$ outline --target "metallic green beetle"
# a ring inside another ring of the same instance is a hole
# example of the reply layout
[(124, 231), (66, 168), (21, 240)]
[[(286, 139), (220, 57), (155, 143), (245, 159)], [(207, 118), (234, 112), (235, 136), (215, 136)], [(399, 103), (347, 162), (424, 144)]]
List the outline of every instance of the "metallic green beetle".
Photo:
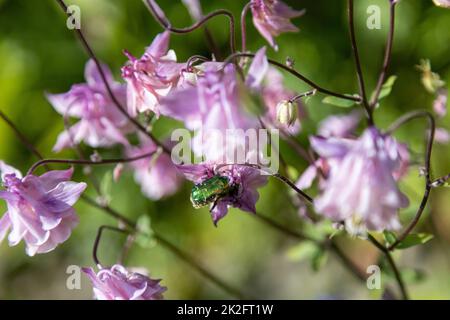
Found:
[(190, 198), (194, 208), (198, 209), (209, 204), (213, 203), (213, 207), (219, 199), (232, 194), (236, 191), (236, 185), (232, 185), (229, 178), (225, 176), (216, 175), (208, 179), (201, 183), (194, 185), (192, 189)]

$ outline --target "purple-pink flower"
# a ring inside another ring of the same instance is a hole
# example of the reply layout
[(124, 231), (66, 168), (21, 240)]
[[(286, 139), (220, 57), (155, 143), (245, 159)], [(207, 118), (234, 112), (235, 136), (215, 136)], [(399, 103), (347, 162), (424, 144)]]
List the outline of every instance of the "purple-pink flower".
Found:
[(58, 244), (62, 243), (68, 239), (72, 230), (79, 222), (73, 206), (87, 186), (86, 184), (69, 181), (73, 173), (73, 169), (63, 171), (57, 170), (49, 171), (40, 176), (30, 175), (23, 177), (19, 171), (0, 161), (0, 169), (2, 182), (5, 190), (0, 192), (0, 197), (7, 202), (7, 211), (0, 220), (0, 242), (4, 239), (9, 230), (11, 231), (8, 237), (10, 246), (15, 246), (23, 239), (26, 244), (26, 251), (31, 257), (37, 253), (46, 253), (53, 250)]
[(437, 6), (445, 8), (450, 8), (450, 0), (433, 0), (433, 1)]
[(159, 117), (159, 106), (161, 98), (166, 96), (177, 84), (184, 65), (176, 62), (176, 55), (174, 51), (169, 49), (170, 32), (167, 31), (157, 35), (150, 46), (146, 50), (143, 56), (139, 60), (126, 51), (125, 53), (129, 59), (128, 63), (122, 68), (122, 77), (127, 81), (127, 97), (129, 114), (133, 117), (140, 113), (147, 111), (152, 111)]
[[(74, 144), (78, 144), (83, 141), (88, 145), (92, 147), (108, 147), (118, 143), (126, 145), (128, 144), (125, 134), (130, 132), (132, 128), (126, 116), (121, 113), (114, 104), (109, 95), (94, 60), (89, 60), (85, 68), (85, 75), (86, 83), (73, 85), (67, 93), (59, 94), (47, 94), (48, 99), (56, 111), (68, 119), (70, 117), (79, 118), (80, 120), (66, 131), (62, 132), (59, 136), (53, 150), (57, 152)], [(123, 105), (125, 101), (125, 86), (114, 81), (112, 74), (106, 65), (102, 65), (102, 69), (114, 95), (119, 101)]]
[(198, 76), (195, 86), (188, 86), (173, 92), (162, 101), (161, 108), (162, 114), (184, 122), (188, 129), (198, 131), (193, 141), (193, 150), (198, 156), (203, 155), (207, 161), (216, 161), (224, 158), (226, 152), (231, 152), (243, 146), (245, 142), (241, 139), (228, 139), (224, 145), (227, 133), (259, 127), (256, 119), (247, 113), (241, 100), (239, 83), (234, 65), (230, 64), (225, 66), (222, 70), (218, 70), (217, 64), (208, 64), (202, 76)]
[(231, 194), (225, 197), (219, 199), (216, 203), (212, 205), (211, 212), (213, 222), (216, 226), (218, 222), (227, 214), (230, 207), (238, 208), (244, 211), (252, 213), (256, 213), (256, 203), (259, 198), (259, 194), (257, 189), (263, 186), (267, 183), (267, 175), (262, 174), (260, 170), (246, 166), (240, 165), (223, 166), (216, 170), (215, 165), (205, 164), (200, 164), (196, 165), (182, 165), (178, 166), (179, 170), (183, 173), (188, 180), (192, 181), (196, 184), (200, 183), (216, 175), (224, 176), (228, 178), (231, 185), (235, 191)]
[(442, 88), (437, 91), (437, 93), (436, 97), (433, 103), (433, 109), (436, 114), (440, 117), (444, 117), (445, 116), (447, 112), (448, 92), (446, 88)]
[(337, 137), (348, 138), (352, 136), (360, 121), (361, 117), (361, 113), (358, 111), (354, 111), (347, 115), (333, 115), (328, 117), (320, 122), (318, 130), (318, 135), (325, 137)]
[(160, 280), (154, 280), (143, 274), (135, 272), (131, 272), (121, 265), (115, 265), (109, 268), (103, 268), (96, 274), (92, 268), (83, 268), (83, 271), (86, 273), (93, 285), (94, 297), (98, 300), (159, 300), (163, 299), (163, 294), (166, 290), (166, 288), (160, 285)]
[(128, 157), (134, 157), (148, 153), (155, 152), (154, 156), (136, 161), (132, 162), (131, 166), (134, 170), (134, 177), (137, 183), (141, 185), (142, 192), (149, 198), (153, 200), (158, 200), (164, 197), (172, 195), (177, 191), (183, 181), (183, 177), (179, 172), (173, 163), (170, 156), (163, 152), (158, 152), (158, 147), (152, 140), (145, 136), (139, 135), (140, 141), (140, 145), (136, 147), (129, 147), (126, 153)]
[(253, 16), (253, 21), (256, 28), (265, 39), (269, 42), (271, 46), (277, 50), (277, 47), (274, 38), (284, 32), (294, 32), (299, 31), (297, 27), (291, 23), (290, 19), (302, 16), (306, 10), (298, 11), (291, 8), (280, 0), (251, 0), (251, 4), (250, 4)]
[(398, 209), (408, 207), (408, 199), (399, 189), (394, 176), (398, 171), (402, 161), (398, 143), (392, 137), (381, 134), (377, 129), (371, 127), (365, 131), (358, 140), (328, 139), (315, 144), (315, 149), (322, 157), (334, 159), (320, 195), (315, 200), (315, 210), (334, 221), (339, 222), (344, 222), (348, 232), (352, 234), (364, 234), (366, 229), (380, 231), (397, 229), (401, 226), (398, 219)]

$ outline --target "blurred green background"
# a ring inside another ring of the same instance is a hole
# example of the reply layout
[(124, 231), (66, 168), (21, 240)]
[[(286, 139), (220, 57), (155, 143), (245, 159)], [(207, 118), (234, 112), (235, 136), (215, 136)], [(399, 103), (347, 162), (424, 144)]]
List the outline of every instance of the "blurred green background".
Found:
[[(332, 254), (318, 273), (314, 272), (307, 260), (295, 261), (286, 254), (297, 243), (263, 224), (249, 214), (234, 210), (214, 228), (206, 208), (195, 212), (189, 201), (189, 183), (175, 196), (163, 201), (153, 202), (144, 198), (128, 171), (119, 182), (110, 186), (112, 206), (134, 220), (143, 215), (151, 217), (153, 228), (231, 284), (254, 297), (281, 299), (302, 299), (337, 298), (354, 299), (379, 298), (381, 290), (370, 291), (361, 283), (354, 279)], [(87, 57), (72, 32), (66, 28), (65, 16), (55, 1), (0, 0), (0, 107), (47, 157), (53, 157), (51, 150), (58, 133), (63, 130), (63, 122), (44, 97), (45, 92), (66, 92), (73, 83), (83, 82), (83, 70)], [(390, 73), (399, 76), (392, 94), (384, 100), (375, 115), (377, 124), (384, 127), (401, 114), (414, 109), (431, 109), (433, 97), (423, 89), (415, 66), (421, 58), (429, 58), (433, 67), (445, 81), (450, 82), (450, 10), (434, 7), (431, 0), (402, 0), (398, 6), (394, 48)], [(83, 275), (81, 290), (67, 290), (66, 284), (68, 265), (93, 266), (91, 251), (97, 228), (103, 224), (115, 224), (114, 220), (79, 200), (77, 207), (81, 222), (68, 241), (51, 253), (31, 258), (25, 255), (23, 243), (11, 249), (5, 240), (0, 246), (0, 299), (88, 299), (92, 297), (91, 286)], [(295, 60), (295, 67), (314, 81), (337, 92), (351, 93), (358, 92), (348, 34), (345, 1), (303, 0), (286, 2), (298, 9), (306, 8), (307, 14), (293, 22), (301, 28), (301, 33), (283, 35), (278, 38), (279, 52), (268, 49), (269, 57), (283, 61), (289, 56)], [(121, 66), (127, 61), (121, 50), (126, 48), (138, 57), (162, 29), (153, 19), (141, 1), (109, 0), (79, 0), (68, 3), (80, 5), (83, 28), (98, 57), (109, 65), (119, 79)], [(394, 254), (400, 267), (419, 270), (424, 277), (409, 277), (408, 287), (413, 298), (450, 299), (450, 194), (448, 188), (434, 191), (420, 226), (421, 230), (435, 234), (435, 238), (426, 245)], [(173, 299), (230, 298), (226, 294), (159, 244), (149, 249), (134, 245), (126, 265), (146, 267), (169, 288), (165, 297)], [(389, 18), (387, 0), (355, 0), (357, 34), (368, 91), (372, 91), (381, 65)], [(257, 211), (293, 228), (308, 227), (287, 202), (289, 191), (277, 181), (271, 181), (262, 191)], [(0, 159), (24, 171), (36, 160), (4, 123), (0, 122)], [(180, 62), (195, 54), (209, 55), (203, 32), (199, 30), (188, 35), (172, 37), (171, 46), (177, 53)], [(303, 122), (304, 129), (298, 138), (306, 144), (308, 135), (314, 133), (318, 122), (329, 114), (348, 111), (321, 104), (322, 94), (307, 100), (308, 119)], [(338, 240), (350, 257), (363, 269), (377, 261), (378, 252), (365, 242), (339, 235)], [(401, 187), (411, 199), (411, 206), (400, 214), (406, 223), (414, 213), (423, 192), (423, 181), (418, 176), (418, 166), (412, 166), (410, 174)], [(397, 136), (415, 151), (414, 162), (422, 162), (425, 122), (417, 121), (401, 130)], [(174, 26), (188, 26), (192, 21), (180, 0), (159, 0)], [(114, 234), (106, 234), (100, 252), (101, 259), (106, 264), (114, 262), (120, 252), (123, 238)], [(436, 177), (450, 172), (450, 146), (436, 145), (433, 154), (433, 173)], [(228, 53), (228, 34), (224, 18), (218, 18), (207, 24), (222, 51)], [(237, 18), (246, 1), (202, 0), (204, 13), (223, 7), (233, 11)], [(369, 30), (366, 26), (367, 7), (372, 4), (379, 5), (382, 13), (382, 29)], [(253, 51), (266, 44), (254, 28), (248, 17), (248, 48)], [(283, 156), (301, 172), (307, 165), (283, 144)], [(162, 119), (155, 129), (159, 137), (167, 136), (176, 124)], [(286, 74), (287, 84), (299, 93), (310, 88)], [(99, 180), (108, 181), (112, 167), (94, 171)], [(396, 289), (395, 283), (387, 276), (382, 276), (383, 285)], [(100, 151), (107, 156), (119, 155), (120, 150)], [(450, 129), (448, 116), (438, 124)], [(77, 170), (76, 180), (83, 180), (82, 170)], [(75, 157), (70, 151), (57, 156)], [(0, 208), (3, 213), (6, 207), (2, 201)], [(95, 196), (90, 187), (88, 193)]]

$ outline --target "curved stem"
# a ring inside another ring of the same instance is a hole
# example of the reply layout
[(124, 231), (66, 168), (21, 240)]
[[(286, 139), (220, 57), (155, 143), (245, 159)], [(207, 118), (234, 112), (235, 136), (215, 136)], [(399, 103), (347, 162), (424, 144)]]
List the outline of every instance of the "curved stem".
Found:
[(289, 98), (289, 102), (295, 102), (300, 99), (304, 97), (306, 97), (311, 96), (316, 94), (317, 90), (318, 89), (314, 89), (303, 93), (301, 93), (295, 96), (290, 99)]
[(368, 240), (384, 254), (386, 258), (394, 273), (396, 280), (401, 292), (403, 301), (404, 300), (408, 300), (409, 298), (407, 291), (406, 286), (400, 273), (398, 267), (397, 267), (393, 258), (388, 248), (385, 247), (375, 239), (372, 235), (368, 234)]
[(39, 166), (50, 163), (70, 164), (79, 165), (102, 165), (109, 164), (124, 163), (131, 162), (143, 159), (152, 156), (156, 151), (146, 153), (138, 156), (129, 158), (107, 159), (96, 161), (78, 159), (44, 159), (37, 162), (31, 167), (27, 173), (28, 176), (33, 173)]
[(367, 98), (364, 81), (358, 49), (356, 39), (354, 21), (353, 0), (348, 0), (348, 12), (349, 26), (350, 36), (352, 47), (356, 68), (359, 88), (360, 94), (362, 98), (362, 102), (367, 114), (368, 122), (369, 125), (373, 125), (373, 121), (372, 110), (368, 103)]
[(430, 112), (424, 111), (415, 111), (406, 114), (394, 122), (385, 132), (389, 134), (393, 132), (406, 123), (414, 119), (420, 118), (424, 117), (428, 119), (429, 123), (429, 127), (428, 138), (426, 143), (425, 164), (425, 174), (426, 182), (424, 194), (422, 200), (414, 218), (407, 227), (397, 239), (388, 249), (393, 250), (399, 243), (405, 239), (408, 234), (412, 231), (419, 221), (424, 210), (427, 204), (430, 194), (432, 186), (431, 173), (431, 158), (435, 132), (435, 121), (433, 116)]
[(248, 2), (244, 7), (241, 13), (241, 21), (240, 19), (241, 25), (241, 35), (242, 39), (241, 40), (242, 42), (241, 47), (241, 51), (244, 52), (246, 51), (246, 37), (246, 17), (251, 5), (251, 2)]
[(213, 18), (217, 16), (223, 15), (229, 17), (230, 29), (230, 48), (232, 53), (236, 52), (235, 27), (235, 20), (233, 14), (229, 11), (224, 9), (220, 9), (210, 13), (206, 15), (200, 20), (194, 23), (192, 26), (184, 28), (176, 28), (172, 27), (170, 22), (166, 18), (161, 16), (160, 12), (160, 8), (157, 8), (153, 0), (146, 0), (145, 2), (150, 11), (155, 18), (161, 25), (164, 29), (169, 31), (173, 33), (182, 34), (189, 33), (197, 29), (203, 25), (208, 21)]
[[(284, 64), (268, 58), (268, 62), (273, 65), (288, 72), (317, 90), (319, 92), (344, 99), (354, 101), (359, 103), (362, 99), (359, 97), (352, 96), (333, 92), (327, 89), (321, 87), (315, 83), (304, 76), (294, 69)], [(236, 53), (231, 55), (224, 61), (224, 65), (225, 65), (240, 57), (254, 58), (256, 54), (248, 53)]]
[[(96, 55), (89, 44), (81, 29), (76, 28), (75, 31), (81, 43), (91, 59), (93, 60), (97, 68), (100, 75), (101, 79), (104, 84), (110, 98), (115, 106), (119, 111), (122, 114), (140, 131), (146, 135), (151, 139), (166, 152), (170, 155), (170, 150), (162, 143), (155, 138), (151, 132), (150, 132), (135, 119), (129, 115), (125, 108), (121, 105), (117, 98), (114, 94), (98, 59)], [(63, 0), (57, 0), (59, 4), (64, 11), (67, 16), (70, 17), (70, 15), (67, 11), (68, 7)]]
[(375, 108), (376, 104), (378, 103), (378, 99), (385, 79), (390, 62), (394, 36), (395, 20), (395, 12), (396, 2), (392, 1), (388, 1), (390, 2), (390, 23), (389, 32), (386, 45), (383, 64), (377, 83), (376, 87), (375, 92), (371, 100), (370, 105), (371, 109)]
[(188, 264), (193, 267), (204, 277), (208, 279), (230, 295), (236, 298), (241, 300), (246, 298), (240, 291), (230, 286), (204, 268), (193, 259), (177, 247), (157, 233), (155, 233), (154, 238), (162, 245), (168, 249), (179, 258)]
[(129, 231), (119, 228), (111, 226), (104, 225), (99, 227), (93, 248), (93, 259), (96, 265), (97, 265), (100, 269), (102, 265), (99, 261), (97, 253), (102, 234), (105, 229), (117, 232), (128, 234), (130, 233)]
[(186, 64), (186, 68), (187, 70), (191, 70), (194, 63), (198, 62), (199, 61), (206, 62), (211, 60), (203, 56), (199, 55), (193, 55), (187, 60)]
[[(166, 248), (188, 264), (200, 273), (204, 277), (208, 279), (219, 287), (226, 292), (235, 297), (239, 299), (243, 299), (245, 297), (237, 289), (233, 288), (220, 279), (202, 266), (193, 258), (174, 245), (160, 234), (153, 232), (154, 238)], [(87, 198), (87, 203), (97, 208), (102, 210), (109, 215), (125, 223), (128, 227), (132, 229), (136, 232), (139, 232), (135, 222), (130, 220), (114, 209), (107, 205), (101, 205), (91, 199)]]

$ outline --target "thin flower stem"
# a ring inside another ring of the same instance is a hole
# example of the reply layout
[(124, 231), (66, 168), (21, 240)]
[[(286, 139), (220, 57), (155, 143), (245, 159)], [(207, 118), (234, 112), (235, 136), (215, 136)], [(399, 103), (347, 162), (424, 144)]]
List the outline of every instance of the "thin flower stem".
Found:
[(170, 22), (164, 17), (160, 16), (159, 11), (150, 0), (144, 0), (149, 10), (155, 18), (161, 25), (164, 29), (177, 34), (184, 34), (189, 33), (197, 29), (203, 25), (208, 21), (213, 18), (217, 16), (223, 15), (229, 17), (230, 29), (230, 48), (232, 53), (236, 52), (235, 27), (235, 20), (233, 14), (229, 11), (224, 9), (220, 9), (212, 12), (206, 15), (189, 27), (183, 28), (176, 28), (172, 27)]
[(406, 286), (401, 275), (397, 266), (388, 248), (385, 247), (375, 239), (372, 235), (368, 234), (368, 240), (384, 254), (388, 262), (394, 273), (396, 280), (401, 292), (403, 301), (404, 300), (409, 300), (409, 298)]
[(395, 13), (396, 1), (390, 1), (390, 23), (389, 32), (386, 45), (383, 64), (377, 83), (376, 87), (375, 92), (371, 100), (370, 105), (371, 109), (373, 110), (378, 102), (379, 97), (383, 84), (385, 80), (389, 65), (390, 65), (391, 56), (393, 44), (395, 24)]
[[(123, 107), (114, 94), (109, 83), (108, 82), (102, 67), (96, 55), (89, 44), (80, 27), (75, 29), (75, 31), (81, 43), (91, 59), (93, 60), (97, 68), (101, 78), (105, 86), (109, 96), (116, 107), (137, 129), (146, 135), (151, 139), (167, 153), (170, 154), (170, 149), (162, 143), (155, 138), (151, 132), (150, 132), (141, 124), (135, 119), (128, 114), (127, 110)], [(68, 13), (68, 8), (63, 0), (56, 0), (64, 11), (67, 16), (70, 17), (70, 13)]]
[(104, 230), (108, 230), (122, 233), (129, 234), (130, 232), (131, 231), (111, 226), (103, 225), (99, 227), (96, 238), (94, 242), (93, 251), (93, 259), (96, 265), (100, 268), (102, 268), (102, 264), (100, 262), (98, 258), (98, 254), (97, 253), (101, 238), (102, 235)]
[(292, 136), (288, 133), (283, 130), (280, 130), (281, 135), (286, 141), (297, 153), (300, 156), (310, 164), (314, 164), (315, 160), (313, 158), (303, 146), (298, 142), (296, 138)]
[(199, 61), (206, 62), (211, 60), (203, 56), (199, 55), (194, 55), (189, 58), (186, 63), (186, 68), (187, 70), (191, 70), (194, 63), (198, 62)]
[(290, 229), (267, 217), (267, 216), (258, 213), (254, 216), (260, 221), (270, 227), (282, 233), (287, 236), (295, 239), (299, 241), (310, 241), (315, 243), (316, 245), (330, 249), (341, 261), (349, 270), (355, 277), (362, 281), (366, 281), (367, 276), (358, 266), (354, 264), (352, 260), (346, 256), (346, 255), (340, 248), (333, 239), (327, 240), (323, 243), (317, 240), (306, 235)]
[(242, 40), (241, 38), (242, 43), (241, 47), (241, 51), (244, 52), (246, 51), (246, 41), (247, 37), (246, 22), (246, 17), (249, 11), (251, 4), (251, 2), (248, 2), (244, 7), (241, 13), (241, 21), (240, 19), (241, 25), (241, 34)]
[(392, 133), (403, 125), (412, 120), (425, 117), (428, 120), (429, 124), (428, 136), (426, 144), (425, 163), (425, 180), (426, 178), (424, 195), (414, 218), (393, 244), (387, 248), (391, 251), (394, 250), (397, 245), (406, 238), (415, 227), (419, 221), (428, 201), (432, 189), (431, 168), (431, 158), (434, 139), (435, 131), (435, 120), (432, 114), (427, 111), (414, 111), (404, 115), (395, 121), (386, 131), (387, 135)]
[[(348, 100), (354, 101), (359, 103), (362, 99), (360, 97), (347, 95), (334, 92), (327, 89), (321, 87), (315, 83), (304, 76), (294, 69), (284, 64), (274, 60), (268, 58), (268, 62), (273, 65), (288, 72), (317, 90), (319, 92), (333, 96)], [(229, 56), (228, 58), (224, 60), (224, 65), (230, 63), (239, 57), (243, 57), (254, 58), (256, 54), (250, 53), (242, 53), (238, 52)]]
[(450, 173), (446, 175), (438, 178), (432, 181), (431, 184), (432, 187), (438, 187), (443, 185), (447, 182), (446, 181), (450, 179)]
[(364, 81), (358, 49), (355, 32), (354, 19), (354, 10), (353, 0), (348, 0), (348, 12), (349, 26), (350, 36), (352, 47), (356, 68), (359, 88), (360, 94), (362, 98), (362, 103), (365, 108), (369, 126), (374, 124), (372, 110), (369, 105), (367, 98)]
[[(240, 299), (245, 297), (237, 290), (224, 283), (223, 281), (203, 267), (191, 257), (172, 244), (161, 236), (157, 234), (157, 239), (169, 250), (173, 252), (177, 256), (199, 272), (200, 274), (214, 283), (223, 290), (233, 296)], [(126, 225), (133, 230), (138, 232), (136, 223), (107, 205), (100, 204), (86, 195), (82, 195), (81, 198), (83, 200), (88, 204), (101, 210)], [(46, 161), (33, 145), (28, 140), (17, 128), (12, 121), (7, 121), (6, 116), (2, 117), (6, 122), (21, 139), (22, 143), (39, 158), (43, 161)], [(99, 261), (96, 254), (100, 235), (97, 235), (96, 245), (94, 244), (94, 260), (99, 265)], [(98, 162), (94, 163), (98, 165)], [(118, 228), (116, 229), (123, 230)]]
[(217, 170), (223, 167), (234, 165), (244, 166), (256, 169), (262, 171), (266, 173), (270, 176), (275, 178), (281, 181), (287, 185), (300, 195), (305, 200), (311, 204), (313, 203), (313, 198), (297, 187), (291, 180), (284, 176), (279, 173), (274, 173), (270, 171), (269, 170), (269, 169), (257, 164), (243, 163), (236, 164), (230, 163), (225, 163), (217, 166), (216, 169)]
[[(36, 148), (21, 132), (11, 120), (0, 110), (0, 116), (6, 123), (14, 132), (23, 145), (39, 159), (43, 159), (42, 155)], [(47, 171), (49, 169), (47, 165), (46, 167)]]
[[(184, 261), (200, 273), (204, 277), (214, 283), (220, 288), (232, 296), (239, 299), (243, 299), (244, 295), (240, 293), (237, 289), (233, 288), (220, 279), (202, 266), (196, 260), (186, 253), (184, 252), (162, 236), (154, 231), (153, 234), (154, 238), (162, 245), (182, 260)], [(109, 215), (123, 222), (130, 228), (136, 232), (140, 232), (137, 227), (136, 223), (130, 220), (114, 209), (107, 205), (102, 205), (91, 199), (87, 198), (86, 201), (90, 205), (102, 210)]]
[(296, 239), (300, 241), (302, 241), (306, 240), (316, 242), (316, 240), (306, 235), (290, 229), (282, 225), (268, 217), (262, 214), (258, 213), (257, 212), (254, 216), (260, 221), (270, 227), (288, 236)]
[(304, 97), (315, 95), (318, 90), (317, 89), (313, 89), (313, 90), (308, 91), (297, 95), (288, 100), (290, 101), (288, 102), (295, 102), (300, 99)]
[(127, 158), (108, 159), (104, 159), (97, 161), (86, 160), (76, 159), (44, 159), (37, 162), (30, 168), (27, 174), (28, 175), (32, 174), (39, 166), (50, 163), (70, 164), (79, 165), (101, 165), (121, 163), (126, 163), (135, 161), (150, 157), (157, 151), (146, 153), (135, 157)]
[(228, 293), (229, 295), (241, 300), (246, 299), (246, 296), (238, 290), (232, 287), (210, 272), (199, 264), (191, 257), (160, 235), (155, 232), (154, 238), (162, 245), (168, 249), (179, 258), (199, 272), (202, 276), (208, 279), (219, 287), (224, 291)]
[(134, 229), (136, 228), (136, 223), (130, 219), (111, 208), (109, 205), (105, 204), (101, 204), (97, 201), (86, 195), (82, 195), (81, 198), (82, 200), (91, 206), (96, 208), (102, 210), (109, 215), (120, 222), (128, 226), (129, 228)]

